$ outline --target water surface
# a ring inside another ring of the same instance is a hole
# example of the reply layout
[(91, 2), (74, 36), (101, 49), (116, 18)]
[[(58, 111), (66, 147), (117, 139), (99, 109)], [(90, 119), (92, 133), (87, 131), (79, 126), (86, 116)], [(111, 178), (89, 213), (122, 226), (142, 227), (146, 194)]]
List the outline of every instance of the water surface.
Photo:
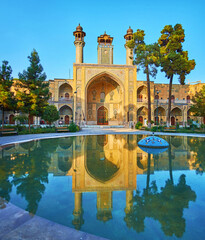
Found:
[[(20, 144), (3, 149), (0, 153), (0, 197), (32, 213), (58, 223), (110, 239), (204, 239), (205, 207), (205, 177), (203, 173), (205, 169), (205, 140), (201, 138), (195, 138), (170, 136), (164, 137), (170, 144), (169, 149), (162, 153), (155, 155), (146, 153), (137, 146), (137, 142), (144, 136), (140, 135), (103, 135), (99, 136), (84, 136), (34, 141)], [(1, 200), (1, 208), (5, 207)]]

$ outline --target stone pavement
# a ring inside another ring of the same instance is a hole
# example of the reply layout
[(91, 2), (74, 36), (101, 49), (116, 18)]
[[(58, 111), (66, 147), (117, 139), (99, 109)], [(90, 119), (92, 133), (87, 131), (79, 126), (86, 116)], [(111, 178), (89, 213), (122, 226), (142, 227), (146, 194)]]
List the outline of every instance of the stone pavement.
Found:
[[(22, 142), (40, 139), (54, 138), (59, 137), (79, 136), (86, 135), (95, 135), (116, 134), (137, 134), (150, 135), (153, 133), (152, 132), (126, 128), (83, 128), (80, 132), (72, 133), (55, 133), (35, 134), (22, 135), (8, 136), (0, 137), (0, 146), (9, 144), (14, 143)], [(178, 133), (171, 133), (159, 132), (154, 134), (159, 135), (163, 135), (180, 136), (201, 137), (205, 137), (205, 134), (198, 134)]]
[(53, 222), (38, 216), (34, 216), (30, 214), (26, 211), (19, 208), (10, 203), (1, 203), (1, 207), (4, 209), (0, 209), (0, 239), (3, 240), (107, 240), (104, 238), (100, 237), (87, 233), (70, 228)]

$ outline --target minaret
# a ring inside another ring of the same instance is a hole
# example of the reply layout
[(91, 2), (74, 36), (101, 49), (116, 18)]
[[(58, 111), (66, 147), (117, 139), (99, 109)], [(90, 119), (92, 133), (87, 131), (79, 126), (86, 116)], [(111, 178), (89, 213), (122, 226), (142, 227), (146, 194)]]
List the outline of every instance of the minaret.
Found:
[(113, 44), (112, 46), (113, 37), (110, 37), (110, 35), (107, 35), (106, 32), (104, 34), (99, 36), (97, 40), (98, 42), (98, 64), (113, 64)]
[[(126, 65), (133, 65), (133, 49), (127, 47), (125, 43), (126, 53)], [(126, 42), (132, 39), (133, 37), (133, 31), (130, 26), (129, 29), (128, 28), (127, 33), (124, 37), (126, 40)]]
[(76, 46), (76, 63), (83, 63), (83, 47), (85, 46), (84, 37), (87, 35), (85, 34), (87, 33), (83, 32), (83, 28), (82, 28), (79, 23), (79, 25), (76, 27), (76, 31), (73, 32), (73, 34), (75, 37), (74, 45)]

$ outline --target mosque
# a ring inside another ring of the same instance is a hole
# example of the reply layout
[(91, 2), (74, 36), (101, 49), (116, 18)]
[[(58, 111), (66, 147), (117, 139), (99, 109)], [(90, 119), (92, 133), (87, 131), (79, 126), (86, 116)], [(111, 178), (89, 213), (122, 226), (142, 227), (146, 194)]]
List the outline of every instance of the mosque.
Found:
[[(147, 97), (147, 89), (146, 82), (137, 79), (137, 67), (133, 65), (133, 50), (129, 48), (125, 45), (126, 55), (126, 65), (117, 65), (113, 64), (113, 37), (105, 33), (97, 38), (98, 64), (83, 63), (83, 49), (85, 45), (85, 38), (86, 34), (80, 24), (73, 33), (75, 39), (74, 44), (76, 48), (76, 60), (73, 66), (73, 79), (59, 79), (49, 80), (51, 96), (50, 104), (54, 104), (60, 112), (61, 121), (66, 124), (73, 120), (78, 123), (84, 123), (88, 125), (124, 125), (130, 122), (135, 122), (139, 121), (145, 124), (148, 118)], [(171, 123), (173, 126), (177, 122), (181, 125), (185, 124), (189, 118), (193, 118), (189, 112), (191, 104), (191, 99), (195, 92), (200, 90), (203, 84), (199, 82), (182, 86), (174, 83), (172, 91), (172, 100)], [(156, 122), (156, 109), (158, 104), (158, 112), (159, 120), (161, 124), (165, 123), (168, 109), (168, 94), (169, 84), (157, 84), (151, 81), (152, 120)], [(125, 42), (131, 40), (133, 35), (133, 31), (130, 27), (124, 36)]]
[[(49, 103), (56, 106), (60, 113), (60, 124), (69, 124), (69, 122), (74, 121), (80, 125), (111, 125), (113, 126), (133, 124), (139, 121), (146, 125), (148, 117), (147, 88), (146, 81), (141, 81), (137, 79), (137, 66), (133, 66), (133, 50), (128, 48), (125, 43), (126, 56), (126, 65), (117, 65), (113, 64), (113, 38), (105, 32), (97, 38), (98, 64), (84, 63), (83, 58), (83, 51), (85, 44), (85, 40), (86, 34), (80, 24), (73, 33), (75, 39), (74, 44), (76, 48), (76, 60), (73, 66), (73, 79), (57, 79), (49, 80), (49, 85), (51, 96)], [(191, 104), (191, 99), (194, 94), (202, 88), (204, 84), (198, 81), (193, 84), (181, 85), (177, 84), (173, 84), (171, 100), (172, 102), (170, 125), (174, 125), (178, 124), (184, 126), (188, 121), (188, 119), (197, 120), (189, 111)], [(165, 124), (168, 108), (168, 100), (169, 84), (159, 84), (151, 81), (151, 105), (152, 110), (151, 115), (152, 120), (156, 122), (158, 116), (160, 124)], [(125, 42), (131, 40), (133, 35), (133, 31), (130, 27), (124, 36)], [(13, 117), (13, 113), (6, 114), (6, 123), (14, 124)], [(40, 120), (36, 118), (32, 118), (30, 123), (39, 124)], [(205, 119), (198, 118), (198, 122), (205, 122)]]

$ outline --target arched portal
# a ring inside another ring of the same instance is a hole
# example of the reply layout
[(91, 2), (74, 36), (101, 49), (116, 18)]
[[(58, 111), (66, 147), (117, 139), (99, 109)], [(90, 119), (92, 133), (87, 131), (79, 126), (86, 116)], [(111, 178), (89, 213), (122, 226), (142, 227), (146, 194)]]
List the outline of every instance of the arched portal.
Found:
[(140, 107), (137, 111), (137, 117), (138, 121), (142, 123), (144, 125), (148, 124), (147, 123), (148, 115), (148, 109), (145, 107)]
[(180, 108), (176, 107), (172, 109), (171, 114), (171, 125), (175, 125), (175, 123), (178, 123), (180, 125), (184, 124), (183, 123), (182, 110)]
[(140, 86), (137, 90), (137, 100), (138, 102), (142, 102), (146, 100), (147, 98), (147, 88), (144, 84), (143, 86)]
[(73, 116), (73, 112), (71, 108), (69, 106), (65, 105), (63, 106), (59, 109), (60, 119), (62, 123), (63, 121), (63, 124), (69, 124), (70, 120), (72, 120)]
[(161, 125), (166, 122), (166, 112), (164, 108), (160, 106), (154, 110), (155, 122), (156, 125), (157, 123)]
[(113, 181), (113, 180), (120, 172), (120, 170), (123, 166), (121, 147), (123, 145), (114, 144), (114, 136), (108, 136), (103, 135), (101, 136), (89, 137), (86, 139), (85, 146), (89, 146), (90, 147), (86, 147), (85, 162), (85, 167), (86, 171), (91, 178), (96, 180), (99, 182), (104, 183), (108, 181)]
[(123, 91), (122, 87), (118, 81), (113, 79), (113, 77), (106, 73), (95, 77), (88, 84), (86, 88), (87, 90), (86, 94), (87, 96), (86, 110), (87, 124), (90, 125), (119, 125), (123, 124), (123, 108), (124, 104), (123, 97)]
[(67, 83), (62, 84), (59, 88), (59, 100), (62, 101), (67, 101), (71, 99), (73, 95), (73, 91), (71, 86)]

